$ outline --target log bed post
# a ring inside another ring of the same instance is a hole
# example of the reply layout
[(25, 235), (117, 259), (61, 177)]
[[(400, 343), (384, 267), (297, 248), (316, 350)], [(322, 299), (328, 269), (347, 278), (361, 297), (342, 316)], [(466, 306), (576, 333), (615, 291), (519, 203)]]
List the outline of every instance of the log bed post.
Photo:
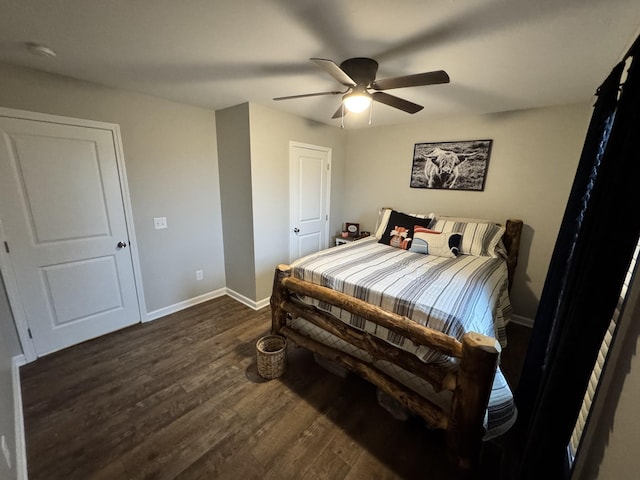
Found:
[(484, 414), (487, 407), (498, 363), (501, 348), (497, 340), (477, 333), (472, 332), (464, 335), (462, 341), (462, 356), (460, 360), (457, 383), (450, 412), (449, 425), (446, 436), (452, 461), (461, 472), (471, 472), (478, 466), (484, 430), (483, 424)]
[(290, 277), (291, 273), (290, 269), (288, 265), (280, 264), (275, 270), (273, 287), (270, 302), (272, 313), (272, 325), (271, 334), (279, 334), (282, 328), (286, 323), (287, 313), (282, 306), (289, 300), (289, 293), (282, 281), (285, 278)]
[(505, 227), (505, 233), (503, 236), (503, 241), (508, 253), (506, 258), (508, 273), (508, 280), (509, 282), (508, 287), (510, 292), (513, 282), (516, 268), (518, 261), (523, 224), (523, 220), (513, 219), (507, 219)]

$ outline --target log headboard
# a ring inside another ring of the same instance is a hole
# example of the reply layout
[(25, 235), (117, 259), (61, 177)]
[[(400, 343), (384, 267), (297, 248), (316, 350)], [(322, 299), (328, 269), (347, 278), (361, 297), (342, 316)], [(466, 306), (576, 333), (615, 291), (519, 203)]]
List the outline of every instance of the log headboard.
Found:
[(523, 226), (523, 221), (518, 219), (507, 219), (505, 226), (505, 232), (503, 236), (503, 242), (507, 251), (507, 262), (509, 285), (509, 291), (513, 283), (515, 271), (517, 265), (520, 248), (521, 235)]

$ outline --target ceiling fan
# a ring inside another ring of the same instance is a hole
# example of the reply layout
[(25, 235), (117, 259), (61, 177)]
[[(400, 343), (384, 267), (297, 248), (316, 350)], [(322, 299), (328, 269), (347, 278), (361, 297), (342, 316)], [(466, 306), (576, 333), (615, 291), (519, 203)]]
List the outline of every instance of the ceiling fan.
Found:
[(376, 75), (378, 68), (378, 62), (374, 59), (357, 57), (345, 60), (339, 66), (331, 60), (327, 59), (315, 58), (310, 59), (313, 63), (326, 72), (347, 88), (343, 91), (333, 91), (278, 97), (274, 98), (275, 101), (326, 95), (342, 95), (342, 104), (331, 118), (341, 118), (349, 111), (357, 113), (367, 109), (373, 100), (412, 114), (416, 113), (425, 107), (396, 96), (383, 92), (383, 90), (428, 85), (449, 83), (450, 79), (447, 73), (442, 70), (376, 80)]

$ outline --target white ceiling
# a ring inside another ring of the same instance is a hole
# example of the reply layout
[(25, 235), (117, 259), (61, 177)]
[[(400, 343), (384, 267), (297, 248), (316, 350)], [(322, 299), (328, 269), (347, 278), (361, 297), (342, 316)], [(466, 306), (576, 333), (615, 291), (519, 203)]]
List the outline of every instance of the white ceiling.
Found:
[[(373, 123), (378, 125), (418, 121), (434, 116), (493, 112), (586, 101), (630, 45), (640, 28), (640, 0), (188, 0), (0, 0), (0, 61), (20, 65), (218, 110), (248, 101), (338, 126), (341, 121), (329, 119), (340, 103), (338, 95), (273, 102), (272, 97), (341, 89), (337, 81), (307, 61), (311, 57), (329, 58), (338, 63), (355, 55), (375, 58), (380, 62), (377, 79), (441, 69), (449, 72), (451, 84), (392, 90), (393, 94), (425, 106), (424, 110), (412, 116), (382, 104), (374, 104)], [(25, 49), (24, 42), (41, 42), (58, 52), (55, 59), (34, 56)], [(349, 115), (344, 123), (347, 128), (366, 125), (367, 114)]]

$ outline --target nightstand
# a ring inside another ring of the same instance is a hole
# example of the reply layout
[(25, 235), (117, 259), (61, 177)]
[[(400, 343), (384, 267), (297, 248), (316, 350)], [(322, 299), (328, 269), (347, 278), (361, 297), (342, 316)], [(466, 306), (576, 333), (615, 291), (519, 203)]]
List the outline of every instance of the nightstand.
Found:
[(355, 237), (343, 237), (339, 236), (335, 237), (335, 246), (343, 245), (349, 243), (353, 242), (353, 241), (368, 237), (371, 234), (368, 232), (362, 232), (359, 236)]

